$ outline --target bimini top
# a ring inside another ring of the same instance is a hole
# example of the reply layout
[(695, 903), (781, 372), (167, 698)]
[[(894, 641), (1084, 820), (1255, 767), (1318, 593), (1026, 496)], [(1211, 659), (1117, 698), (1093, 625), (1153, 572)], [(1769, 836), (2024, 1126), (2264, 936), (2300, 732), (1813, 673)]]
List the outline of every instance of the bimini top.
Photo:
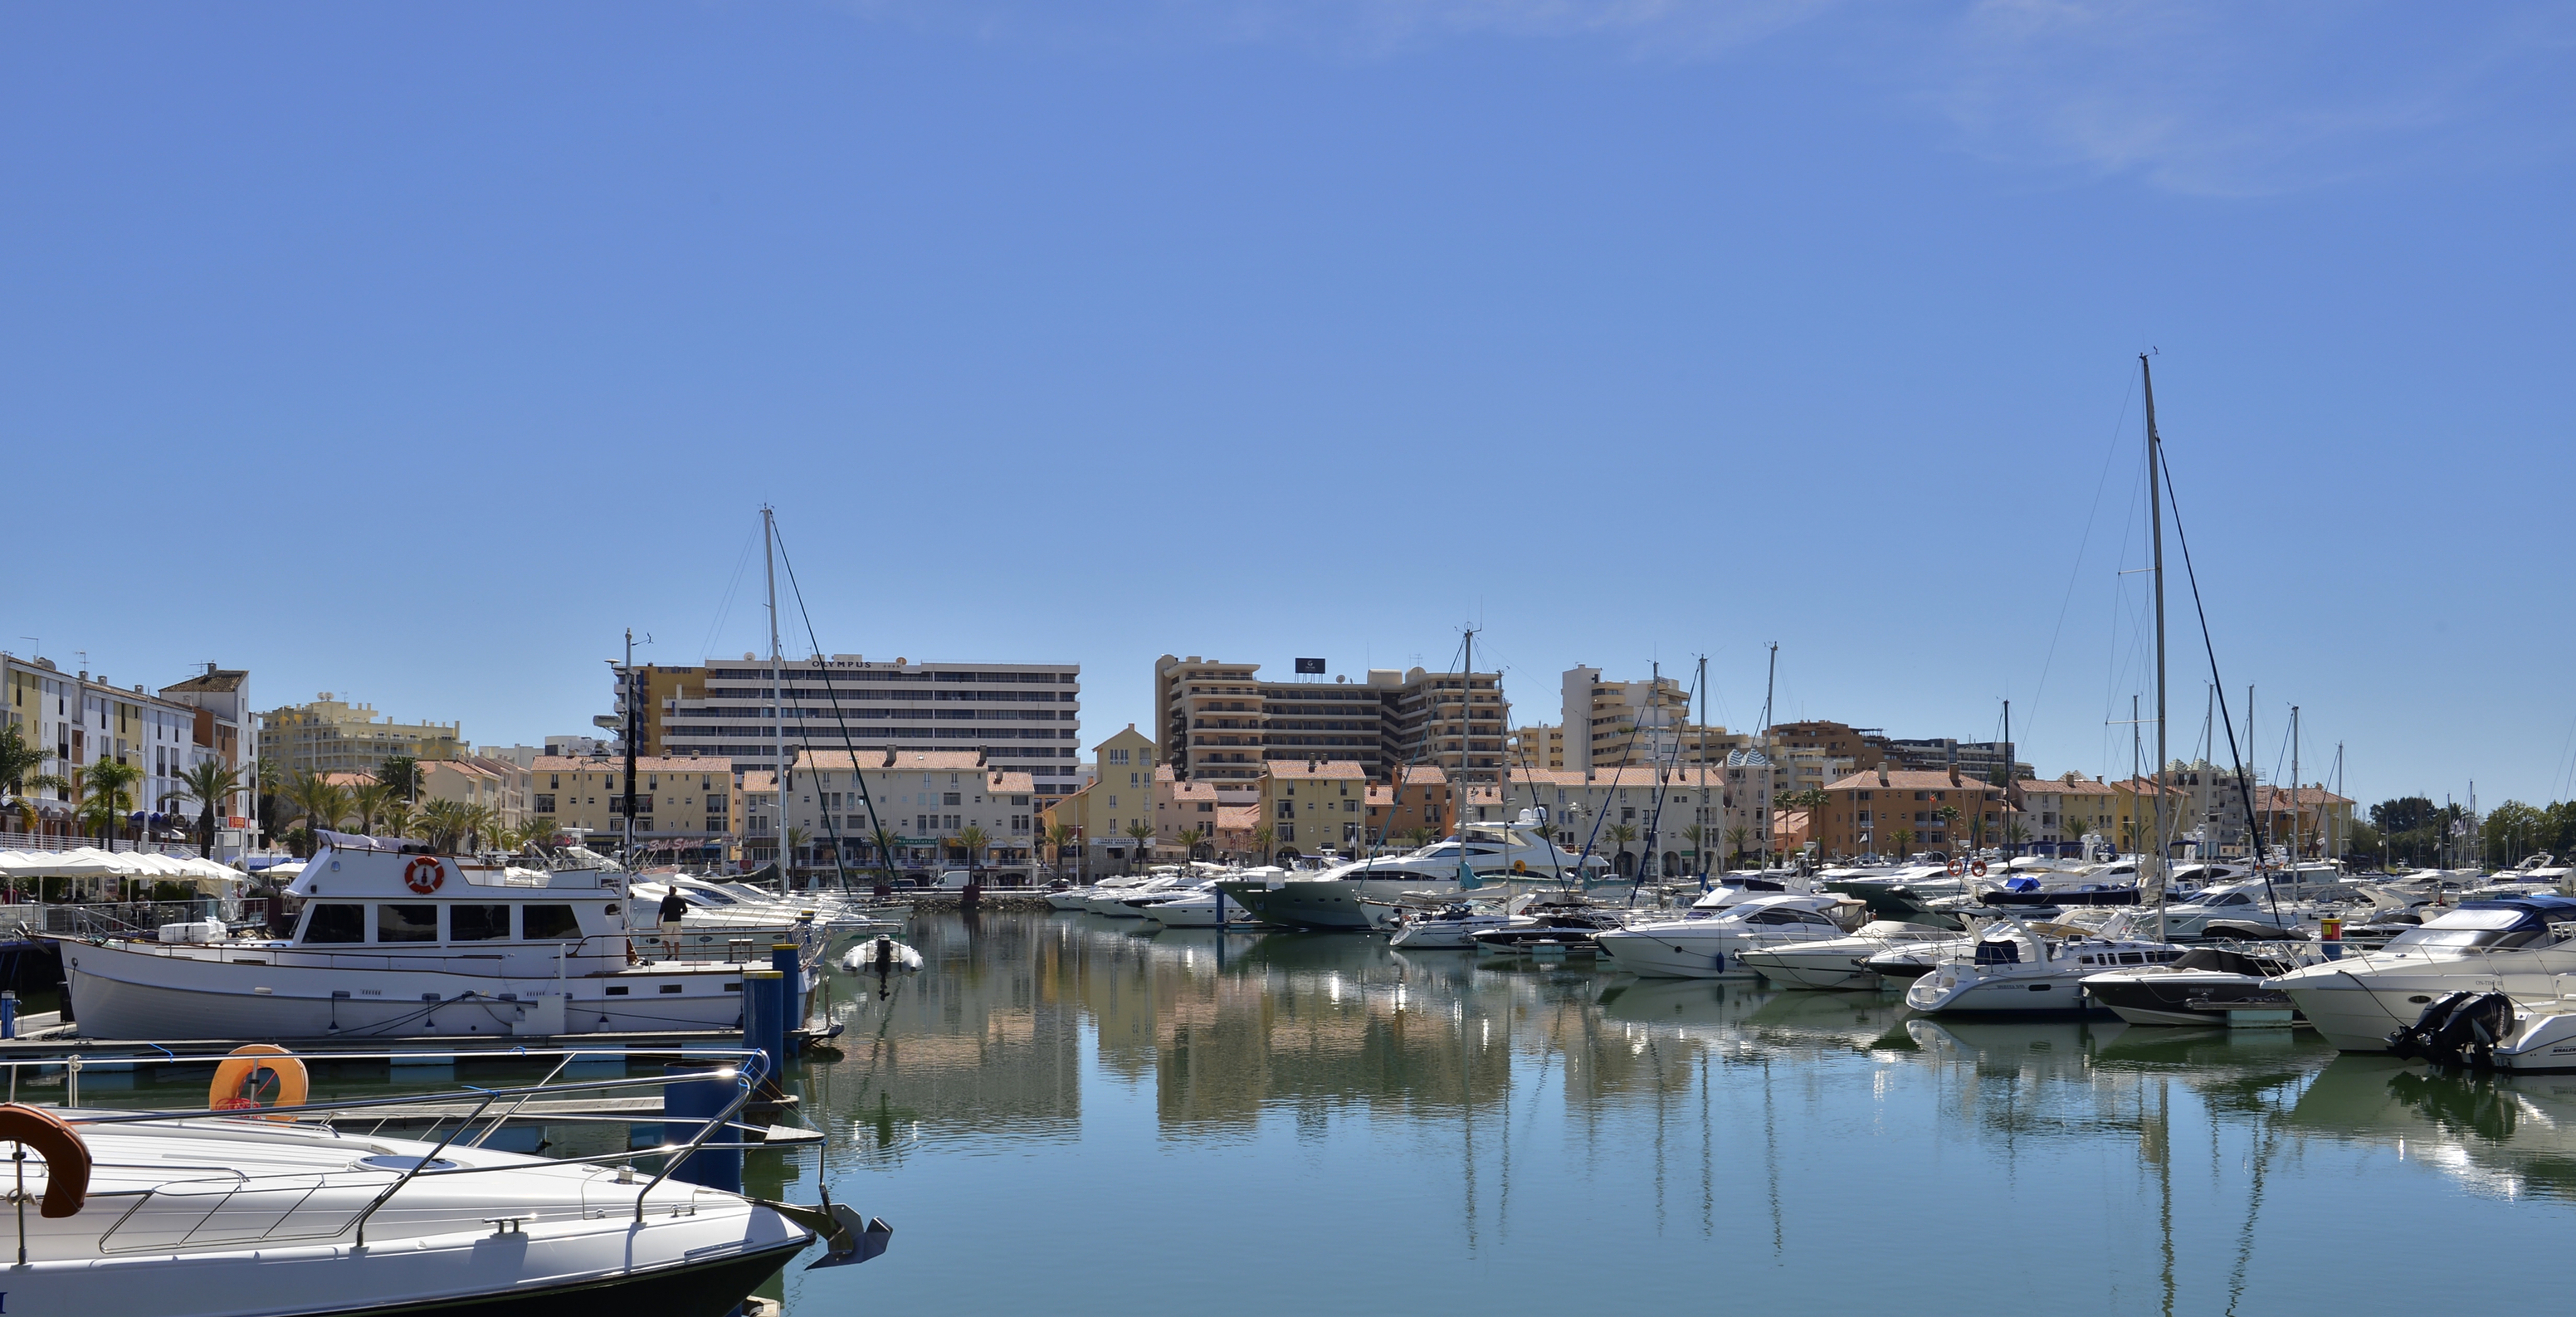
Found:
[(2552, 924), (2576, 921), (2576, 900), (2547, 894), (2467, 902), (2389, 940), (2387, 950), (2430, 947), (2503, 949), (2533, 944), (2547, 938)]
[(463, 899), (488, 900), (492, 888), (599, 891), (619, 887), (619, 874), (590, 869), (562, 869), (549, 872), (510, 868), (503, 865), (453, 857), (368, 849), (341, 849), (327, 844), (310, 859), (287, 891), (294, 896), (418, 900)]

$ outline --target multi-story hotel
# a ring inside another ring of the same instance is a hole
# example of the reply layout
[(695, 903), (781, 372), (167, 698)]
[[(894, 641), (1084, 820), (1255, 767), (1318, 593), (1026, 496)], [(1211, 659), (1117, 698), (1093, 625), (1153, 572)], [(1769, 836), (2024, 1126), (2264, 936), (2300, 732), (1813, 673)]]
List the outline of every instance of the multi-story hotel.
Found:
[[(0, 720), (17, 727), (27, 742), (48, 755), (37, 773), (75, 779), (87, 766), (110, 760), (139, 770), (131, 812), (145, 828), (170, 836), (187, 829), (201, 814), (199, 803), (185, 796), (178, 777), (200, 761), (219, 760), (240, 769), (247, 783), (251, 766), (244, 758), (247, 672), (215, 668), (153, 694), (140, 684), (120, 689), (104, 675), (85, 671), (65, 675), (49, 658), (20, 658), (0, 651)], [(26, 791), (39, 834), (73, 836), (73, 794), (49, 788)], [(216, 839), (223, 850), (238, 851), (245, 833), (230, 826), (233, 818), (248, 819), (248, 791), (217, 804), (225, 834)], [(28, 822), (15, 814), (0, 819), (0, 828), (24, 828)]]
[(467, 749), (457, 723), (402, 724), (379, 718), (370, 704), (350, 704), (324, 691), (313, 702), (283, 707), (260, 714), (259, 757), (273, 766), (281, 783), (303, 775), (343, 772), (376, 773), (387, 758), (406, 755), (421, 760), (450, 759)]
[(1264, 680), (1257, 665), (1164, 655), (1155, 664), (1155, 726), (1166, 762), (1181, 779), (1251, 784), (1263, 778), (1265, 763), (1321, 761), (1356, 762), (1371, 779), (1387, 782), (1408, 765), (1438, 767), (1455, 779), (1491, 779), (1505, 768), (1507, 715), (1498, 673), (1439, 673), (1372, 668), (1361, 682), (1310, 671), (1304, 680)]
[[(870, 661), (857, 654), (782, 661), (783, 702), (772, 702), (768, 660), (752, 656), (689, 667), (637, 666), (632, 671), (644, 687), (639, 750), (650, 755), (727, 758), (737, 769), (775, 770), (781, 732), (790, 761), (799, 751), (884, 752), (946, 752), (979, 754), (996, 769), (1029, 774), (1034, 795), (1054, 800), (1076, 787), (1080, 713), (1079, 665), (1060, 664)], [(621, 670), (612, 695), (616, 714), (623, 721), (628, 685)], [(772, 719), (777, 704), (783, 703), (783, 719)]]

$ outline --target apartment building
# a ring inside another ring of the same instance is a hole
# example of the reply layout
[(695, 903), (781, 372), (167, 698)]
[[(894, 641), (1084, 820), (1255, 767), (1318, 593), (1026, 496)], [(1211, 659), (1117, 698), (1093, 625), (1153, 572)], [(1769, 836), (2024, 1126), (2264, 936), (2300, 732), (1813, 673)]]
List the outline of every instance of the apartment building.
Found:
[(1317, 760), (1356, 763), (1370, 778), (1389, 783), (1405, 765), (1435, 765), (1454, 775), (1495, 776), (1507, 762), (1507, 710), (1497, 673), (1437, 673), (1373, 668), (1360, 682), (1309, 671), (1295, 680), (1264, 680), (1257, 665), (1163, 655), (1154, 665), (1155, 724), (1165, 760), (1182, 779), (1253, 783), (1263, 778), (1265, 763)]
[(1260, 782), (1259, 815), (1272, 832), (1273, 855), (1287, 857), (1309, 856), (1331, 851), (1347, 856), (1356, 855), (1373, 840), (1367, 826), (1369, 776), (1361, 764), (1351, 760), (1271, 761)]
[(1872, 772), (1853, 773), (1824, 787), (1827, 802), (1810, 814), (1810, 835), (1826, 858), (1884, 852), (1899, 855), (1923, 848), (1963, 853), (1977, 843), (2000, 844), (2013, 809), (2004, 787), (1984, 783), (1958, 772), (1891, 768), (1884, 764)]
[[(1503, 821), (1518, 818), (1523, 810), (1544, 809), (1547, 830), (1562, 848), (1609, 857), (1618, 874), (1634, 877), (1640, 867), (1672, 877), (1702, 872), (1702, 850), (1707, 851), (1705, 872), (1723, 871), (1730, 853), (1727, 836), (1730, 783), (1723, 766), (1689, 764), (1672, 766), (1630, 765), (1577, 769), (1515, 771), (1497, 795), (1480, 786), (1462, 802), (1470, 821)], [(1740, 848), (1750, 853), (1759, 847), (1749, 835)]]
[(470, 755), (452, 759), (420, 762), (419, 801), (446, 800), (489, 808), (502, 827), (516, 828), (531, 818), (535, 759), (525, 766), (511, 759), (490, 755)]
[(1566, 768), (1566, 735), (1563, 725), (1536, 724), (1515, 729), (1511, 735), (1509, 758), (1513, 770)]
[[(833, 847), (844, 870), (872, 869), (880, 864), (880, 827), (896, 868), (914, 873), (970, 865), (998, 882), (1025, 880), (1033, 870), (1039, 811), (1033, 779), (1026, 772), (996, 764), (977, 751), (807, 750), (798, 752), (789, 775), (785, 818), (796, 849), (789, 868), (808, 877), (833, 872)], [(775, 824), (767, 837), (744, 839), (747, 855), (775, 854)], [(983, 844), (971, 856), (961, 839), (971, 829), (981, 831)]]
[[(49, 658), (21, 658), (0, 650), (0, 718), (48, 756), (36, 772), (73, 779), (94, 764), (108, 760), (138, 769), (125, 836), (174, 841), (190, 835), (201, 808), (183, 792), (178, 777), (200, 761), (218, 760), (250, 772), (241, 755), (244, 743), (240, 710), (247, 688), (247, 672), (210, 666), (206, 672), (155, 693), (138, 684), (121, 689), (104, 675), (83, 670), (65, 675)], [(72, 815), (80, 792), (31, 787), (22, 795), (27, 805), (0, 821), (0, 827), (29, 828), (38, 835), (71, 838), (79, 832)], [(247, 793), (218, 804), (223, 819), (246, 818)], [(217, 841), (238, 851), (243, 829)]]
[[(782, 736), (791, 762), (799, 751), (958, 753), (981, 755), (990, 764), (1030, 775), (1035, 795), (1052, 800), (1070, 794), (1079, 783), (1080, 666), (1067, 664), (872, 661), (854, 653), (784, 661), (780, 678), (785, 698), (774, 702), (768, 660), (749, 655), (738, 661), (710, 659), (695, 667), (636, 666), (632, 673), (644, 690), (638, 747), (672, 756), (722, 757), (746, 768), (774, 768)], [(630, 685), (619, 668), (612, 693), (613, 712), (622, 721)]]
[(385, 759), (405, 755), (422, 760), (451, 759), (468, 749), (457, 723), (401, 724), (380, 716), (370, 704), (350, 704), (325, 691), (312, 702), (283, 706), (259, 715), (258, 756), (273, 767), (281, 783), (302, 775), (341, 772), (377, 773)]
[[(718, 756), (638, 756), (635, 767), (636, 814), (634, 832), (641, 858), (712, 863), (725, 859), (734, 842), (732, 820), (742, 816), (733, 764)], [(624, 834), (623, 798), (627, 783), (624, 757), (538, 757), (529, 773), (529, 811), (535, 818), (553, 821), (559, 833), (581, 837), (602, 850), (621, 844)]]
[(1132, 724), (1095, 746), (1090, 775), (1072, 794), (1041, 802), (1036, 831), (1041, 839), (1058, 824), (1072, 832), (1070, 867), (1085, 878), (1116, 872), (1144, 856), (1144, 850), (1124, 830), (1138, 824), (1154, 826), (1158, 768), (1156, 743)]
[(2058, 779), (2026, 779), (2019, 782), (2020, 823), (2027, 835), (2026, 842), (2056, 847), (2080, 842), (2089, 833), (2115, 845), (2118, 794), (2110, 784), (2087, 778), (2077, 771)]

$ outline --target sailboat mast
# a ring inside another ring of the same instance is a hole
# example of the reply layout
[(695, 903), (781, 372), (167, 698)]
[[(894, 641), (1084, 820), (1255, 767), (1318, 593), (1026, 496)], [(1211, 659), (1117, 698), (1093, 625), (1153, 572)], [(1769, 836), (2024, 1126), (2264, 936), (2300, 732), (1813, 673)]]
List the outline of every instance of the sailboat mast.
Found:
[(2165, 848), (2165, 784), (2167, 757), (2167, 694), (2164, 565), (2161, 530), (2160, 439), (2156, 426), (2149, 355), (2140, 353), (2147, 447), (2147, 479), (2149, 488), (2156, 646), (2156, 675), (2157, 725), (2154, 818), (2154, 842), (2156, 849), (2151, 868), (2156, 884), (2160, 941), (2164, 935), (2165, 885), (2163, 867)]
[(776, 851), (782, 895), (790, 891), (787, 812), (788, 794), (788, 766), (784, 746), (784, 693), (781, 687), (781, 654), (778, 610), (775, 588), (774, 510), (764, 504), (762, 511), (764, 534), (764, 561), (771, 636), (770, 670), (774, 755), (774, 784), (776, 791)]
[(638, 765), (638, 737), (641, 720), (640, 708), (641, 692), (634, 669), (632, 654), (632, 628), (625, 631), (625, 663), (622, 675), (626, 684), (625, 699), (627, 714), (625, 729), (624, 793), (621, 810), (623, 817), (623, 861), (631, 875), (636, 869), (634, 826), (637, 803), (635, 779)]
[(2299, 738), (2299, 706), (2291, 706), (2291, 755), (2292, 759), (2290, 863), (2295, 866), (2299, 861), (2301, 829), (2299, 815), (2300, 793)]

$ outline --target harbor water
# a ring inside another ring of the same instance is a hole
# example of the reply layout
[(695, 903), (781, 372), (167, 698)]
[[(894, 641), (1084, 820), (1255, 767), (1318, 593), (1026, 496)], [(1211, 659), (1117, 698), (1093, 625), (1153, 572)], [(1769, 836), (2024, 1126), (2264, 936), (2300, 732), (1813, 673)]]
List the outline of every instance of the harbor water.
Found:
[(900, 1311), (1171, 1313), (1702, 1311), (1989, 1313), (1999, 1304), (2112, 1313), (2394, 1312), (2474, 1294), (2481, 1305), (2547, 1304), (2558, 1269), (2514, 1260), (2552, 1257), (2576, 1222), (2576, 1079), (2451, 1078), (2393, 1060), (2339, 1056), (2304, 1032), (2142, 1029), (2113, 1023), (1954, 1023), (1909, 1015), (1894, 994), (1783, 992), (1750, 982), (1658, 981), (1449, 952), (1406, 953), (1360, 935), (1154, 931), (1148, 924), (1063, 915), (921, 916), (907, 936), (929, 959), (919, 975), (835, 979), (844, 1053), (804, 1068), (805, 1111), (832, 1134), (821, 1168), (836, 1197), (897, 1223), (896, 1248), (869, 1266), (785, 1275), (787, 1312)]

